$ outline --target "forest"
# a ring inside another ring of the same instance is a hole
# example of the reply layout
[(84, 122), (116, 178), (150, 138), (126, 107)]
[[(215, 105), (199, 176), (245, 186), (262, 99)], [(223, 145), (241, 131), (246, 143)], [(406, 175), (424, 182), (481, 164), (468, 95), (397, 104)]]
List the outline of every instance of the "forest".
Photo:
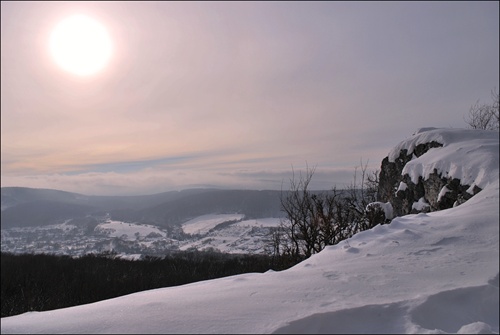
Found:
[(162, 257), (146, 257), (140, 260), (130, 260), (119, 258), (114, 254), (90, 254), (77, 258), (67, 256), (43, 254), (23, 254), (1, 253), (1, 317), (11, 316), (31, 311), (45, 311), (95, 302), (145, 290), (173, 286), (245, 273), (283, 270), (297, 264), (298, 260), (285, 256), (275, 256), (255, 254), (227, 254), (215, 251), (203, 251), (192, 250), (172, 253)]

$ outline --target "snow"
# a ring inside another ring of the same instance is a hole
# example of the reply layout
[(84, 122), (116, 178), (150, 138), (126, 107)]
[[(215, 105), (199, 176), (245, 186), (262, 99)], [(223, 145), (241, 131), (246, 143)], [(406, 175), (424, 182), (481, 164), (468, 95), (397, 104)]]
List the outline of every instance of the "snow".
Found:
[(183, 250), (194, 248), (198, 250), (215, 249), (227, 253), (232, 253), (243, 254), (248, 253), (255, 254), (264, 253), (269, 240), (269, 228), (279, 226), (281, 218), (262, 218), (235, 222), (228, 226), (209, 232), (208, 230), (214, 227), (217, 222), (225, 222), (229, 218), (232, 220), (243, 217), (239, 214), (238, 217), (205, 215), (197, 218), (191, 222), (196, 222), (196, 225), (199, 229), (207, 234), (200, 239), (184, 241), (179, 241), (180, 245), (178, 249)]
[(206, 234), (209, 230), (213, 228), (219, 224), (229, 221), (237, 221), (242, 219), (245, 216), (241, 214), (211, 214), (207, 215), (204, 215), (197, 217), (182, 224), (182, 228), (184, 233), (191, 234)]
[(418, 211), (429, 210), (430, 208), (430, 204), (427, 203), (424, 197), (422, 197), (417, 201), (419, 202), (414, 202), (412, 205), (412, 209), (414, 209)]
[(396, 191), (396, 193), (399, 191), (405, 191), (407, 188), (407, 184), (401, 181)]
[(376, 226), (334, 246), (330, 246), (290, 269), (278, 272), (250, 273), (178, 286), (145, 291), (90, 304), (43, 312), (31, 312), (1, 319), (1, 333), (276, 333), (499, 333), (499, 220), (498, 131), (491, 136), (486, 132), (465, 130), (429, 129), (419, 133), (398, 147), (411, 147), (425, 139), (445, 144), (413, 160), (406, 171), (411, 174), (415, 168), (423, 176), (431, 168), (437, 167), (449, 174), (461, 173), (461, 177), (474, 181), (483, 190), (464, 203), (456, 207), (436, 212), (415, 214), (395, 218), (391, 224)]
[(167, 236), (167, 233), (161, 230), (154, 226), (150, 225), (141, 224), (127, 223), (120, 221), (116, 221), (108, 219), (107, 221), (96, 226), (95, 231), (106, 233), (111, 237), (121, 237), (128, 240), (134, 240), (140, 237), (145, 237), (151, 233), (158, 234), (165, 237)]
[(244, 220), (234, 224), (236, 225), (234, 226), (251, 227), (277, 227), (280, 225), (281, 219), (279, 218), (261, 218), (263, 219)]
[(369, 210), (370, 207), (377, 207), (381, 208), (384, 212), (385, 218), (390, 220), (391, 219), (393, 218), (393, 208), (391, 203), (389, 202), (384, 203), (382, 202), (373, 202), (369, 204), (368, 204), (366, 208), (366, 210)]
[(488, 183), (497, 178), (499, 173), (499, 159), (498, 154), (490, 154), (498, 149), (499, 131), (452, 129), (454, 128), (423, 128), (391, 150), (388, 156), (390, 162), (394, 162), (402, 149), (408, 149), (408, 154), (412, 153), (417, 145), (434, 141), (442, 144), (444, 148), (432, 148), (426, 154), (412, 160), (405, 165), (402, 174), (409, 174), (413, 183), (418, 183), (419, 176), (425, 179), (436, 170), (445, 177), (456, 178), (460, 179), (462, 185), (469, 185), (474, 184), (481, 188), (485, 187)]
[(14, 230), (21, 231), (25, 231), (34, 230), (43, 231), (57, 229), (67, 231), (77, 228), (75, 225), (68, 223), (72, 221), (71, 219), (69, 220), (65, 220), (65, 221), (61, 223), (43, 226), (29, 227), (18, 227), (14, 228)]
[(444, 186), (443, 186), (438, 195), (437, 201), (440, 202), (442, 197), (446, 195), (446, 193), (450, 192), (451, 191), (446, 185)]
[(465, 191), (468, 193), (472, 195), (474, 195), (474, 187), (477, 185), (473, 184)]

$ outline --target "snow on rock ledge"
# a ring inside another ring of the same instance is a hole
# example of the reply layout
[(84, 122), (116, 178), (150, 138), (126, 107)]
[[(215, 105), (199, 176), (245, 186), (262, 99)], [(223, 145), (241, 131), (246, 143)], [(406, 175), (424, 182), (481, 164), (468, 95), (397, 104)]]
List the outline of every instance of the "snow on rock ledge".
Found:
[(382, 203), (384, 202), (372, 202), (367, 205), (365, 211), (366, 209), (367, 216), (370, 223), (370, 226), (374, 226), (379, 223), (386, 223), (390, 222), (393, 218), (393, 208), (390, 202)]
[[(382, 161), (378, 199), (381, 202), (389, 202), (393, 205), (394, 216), (399, 216), (414, 213), (440, 210), (456, 206), (466, 201), (486, 187), (489, 180), (493, 180), (499, 176), (499, 162), (497, 153), (499, 149), (499, 132), (482, 130), (437, 128), (420, 128), (411, 137), (401, 142), (391, 150), (387, 157)], [(415, 203), (425, 203), (430, 206), (415, 206)]]

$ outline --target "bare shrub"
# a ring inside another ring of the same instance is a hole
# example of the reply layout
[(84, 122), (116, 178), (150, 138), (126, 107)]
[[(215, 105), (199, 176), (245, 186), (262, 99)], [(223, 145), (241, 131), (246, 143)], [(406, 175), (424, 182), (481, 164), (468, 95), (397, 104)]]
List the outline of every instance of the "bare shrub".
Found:
[(499, 93), (492, 90), (491, 94), (493, 102), (490, 104), (480, 104), (479, 100), (473, 105), (471, 107), (469, 111), (468, 116), (465, 121), (471, 129), (495, 130), (499, 130)]
[(378, 187), (378, 175), (377, 170), (371, 174), (367, 174), (367, 162), (364, 166), (361, 161), (361, 178), (358, 180), (358, 166), (355, 170), (353, 181), (347, 189), (341, 191), (334, 188), (330, 191), (318, 192), (310, 191), (309, 186), (316, 168), (307, 168), (305, 174), (300, 173), (297, 180), (294, 171), (290, 180), (290, 190), (281, 192), (281, 206), (285, 216), (278, 228), (273, 230), (271, 238), (272, 244), (271, 249), (274, 255), (287, 255), (297, 260), (307, 258), (323, 249), (329, 245), (334, 245), (350, 237), (356, 233), (373, 227), (373, 221), (367, 216), (366, 209), (368, 204), (375, 201)]

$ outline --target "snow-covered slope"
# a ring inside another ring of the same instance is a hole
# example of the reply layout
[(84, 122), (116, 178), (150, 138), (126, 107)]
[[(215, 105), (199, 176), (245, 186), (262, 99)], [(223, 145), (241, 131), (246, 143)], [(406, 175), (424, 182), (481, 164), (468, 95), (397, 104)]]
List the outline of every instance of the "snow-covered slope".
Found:
[(237, 214), (220, 214), (218, 215), (204, 215), (188, 221), (182, 224), (182, 229), (185, 233), (192, 234), (205, 234), (218, 225), (225, 222), (230, 221), (238, 221), (242, 219), (245, 215)]
[[(479, 167), (485, 161), (497, 161), (496, 172), (485, 171), (482, 191), (460, 206), (437, 212), (396, 217), (391, 224), (378, 226), (328, 248), (286, 271), (245, 274), (175, 287), (146, 291), (100, 302), (52, 311), (27, 313), (1, 319), (1, 333), (274, 333), (499, 333), (499, 223), (498, 132), (495, 144), (485, 143), (483, 153), (471, 155), (468, 164)], [(460, 166), (454, 160), (469, 153), (465, 151), (458, 153), (452, 144), (472, 134), (464, 129), (461, 137), (459, 130), (440, 151), (445, 164)], [(419, 157), (419, 166), (425, 171), (427, 164), (435, 164), (433, 150)], [(431, 141), (441, 135), (437, 130), (425, 134)]]
[[(219, 214), (217, 215), (204, 215), (189, 221), (182, 225), (184, 232), (197, 232), (205, 234), (195, 238), (179, 241), (179, 250), (186, 250), (193, 248), (200, 250), (214, 249), (227, 253), (252, 254), (265, 253), (266, 248), (269, 244), (269, 228), (279, 226), (281, 218), (271, 218), (242, 220), (243, 216), (239, 214)], [(214, 229), (220, 223), (226, 223), (229, 221), (239, 221), (218, 229)]]

